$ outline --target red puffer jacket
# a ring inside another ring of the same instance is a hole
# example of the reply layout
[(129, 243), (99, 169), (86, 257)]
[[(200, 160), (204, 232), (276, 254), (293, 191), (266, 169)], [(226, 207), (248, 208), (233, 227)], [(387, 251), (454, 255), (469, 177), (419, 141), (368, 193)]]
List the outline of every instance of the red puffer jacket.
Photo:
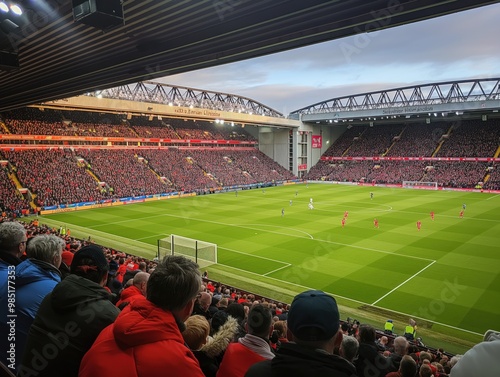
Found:
[(177, 376), (204, 377), (197, 360), (191, 351), (186, 347), (181, 333), (172, 313), (161, 309), (147, 300), (136, 300), (125, 308), (113, 324), (105, 328), (98, 337), (93, 345), (83, 358), (80, 366), (79, 377), (117, 376), (124, 377), (134, 377)]

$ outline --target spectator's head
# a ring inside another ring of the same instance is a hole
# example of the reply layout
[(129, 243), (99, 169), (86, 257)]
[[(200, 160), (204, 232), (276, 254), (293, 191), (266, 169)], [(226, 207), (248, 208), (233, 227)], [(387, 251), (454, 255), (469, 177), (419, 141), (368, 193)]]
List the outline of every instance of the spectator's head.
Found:
[(374, 327), (370, 325), (366, 324), (364, 324), (359, 327), (358, 335), (358, 339), (360, 343), (374, 343), (376, 338), (376, 331)]
[(453, 368), (458, 362), (462, 357), (464, 355), (458, 354), (453, 356), (452, 356), (449, 362), (450, 368)]
[(394, 352), (400, 355), (406, 355), (408, 348), (408, 342), (406, 338), (402, 336), (399, 336), (395, 338), (393, 344), (394, 348)]
[(379, 338), (379, 343), (384, 346), (386, 346), (388, 343), (388, 338), (387, 336), (383, 336)]
[(75, 253), (71, 265), (71, 273), (85, 278), (103, 286), (105, 285), (107, 278), (109, 267), (108, 262), (101, 247), (92, 244), (83, 247)]
[(198, 300), (200, 306), (204, 311), (208, 311), (209, 308), (212, 301), (212, 296), (207, 292), (201, 292), (199, 297)]
[(399, 370), (401, 377), (413, 377), (416, 375), (417, 371), (417, 365), (415, 361), (412, 357), (408, 355), (404, 355), (401, 360)]
[(285, 321), (281, 321), (279, 320), (274, 323), (274, 330), (277, 331), (279, 338), (286, 338), (287, 330), (287, 326)]
[(245, 318), (245, 310), (243, 306), (243, 305), (236, 303), (232, 303), (228, 305), (226, 312), (231, 316), (241, 323)]
[(430, 363), (432, 361), (432, 357), (430, 353), (422, 351), (419, 355), (419, 360), (421, 364), (426, 360)]
[(228, 303), (228, 299), (226, 297), (222, 297), (224, 298), (220, 298), (222, 299), (220, 300), (218, 305), (219, 309), (223, 310), (227, 309)]
[(349, 324), (347, 322), (343, 322), (341, 325), (341, 331), (345, 334), (347, 335), (350, 328)]
[(323, 349), (333, 354), (334, 347), (339, 347), (342, 338), (339, 329), (340, 317), (336, 301), (333, 297), (319, 290), (310, 290), (295, 296), (290, 308), (287, 321), (288, 329), (296, 343)]
[(147, 290), (147, 285), (150, 275), (149, 273), (143, 272), (139, 272), (133, 276), (133, 285), (139, 289), (141, 291), (142, 295), (146, 296)]
[(154, 272), (149, 278), (147, 286), (147, 299), (159, 307), (165, 310), (172, 311), (180, 321), (184, 321), (188, 318), (192, 311), (195, 300), (198, 295), (201, 285), (201, 276), (196, 263), (182, 256), (174, 255), (167, 256), (159, 263)]
[(432, 377), (433, 375), (432, 369), (431, 368), (429, 364), (422, 364), (420, 367), (419, 373), (419, 377)]
[(109, 263), (109, 270), (108, 274), (112, 276), (116, 276), (116, 275), (118, 271), (119, 266), (117, 261), (115, 260), (110, 260)]
[(190, 349), (194, 351), (199, 350), (205, 344), (206, 344), (210, 329), (210, 325), (206, 318), (200, 315), (193, 315), (188, 318), (185, 322), (186, 327), (182, 334), (184, 340)]
[(22, 256), (26, 249), (27, 238), (27, 234), (26, 230), (23, 225), (17, 222), (2, 222), (0, 225), (0, 250), (13, 256), (18, 258)]
[(272, 315), (271, 310), (267, 307), (261, 304), (257, 304), (252, 307), (249, 312), (246, 324), (247, 332), (252, 335), (258, 336), (262, 338), (268, 339), (271, 333), (272, 329)]
[(344, 358), (350, 362), (352, 362), (357, 355), (358, 352), (359, 344), (356, 338), (352, 336), (343, 336), (342, 341), (340, 347), (340, 355)]
[(220, 327), (226, 323), (229, 317), (229, 315), (224, 311), (218, 311), (216, 312), (215, 312), (211, 319), (211, 325), (212, 333), (217, 333), (215, 332), (219, 331)]
[(26, 248), (27, 257), (46, 262), (58, 268), (60, 267), (62, 259), (62, 252), (65, 247), (65, 242), (59, 237), (55, 235), (51, 234), (46, 234), (42, 235), (38, 235), (32, 238), (29, 242)]

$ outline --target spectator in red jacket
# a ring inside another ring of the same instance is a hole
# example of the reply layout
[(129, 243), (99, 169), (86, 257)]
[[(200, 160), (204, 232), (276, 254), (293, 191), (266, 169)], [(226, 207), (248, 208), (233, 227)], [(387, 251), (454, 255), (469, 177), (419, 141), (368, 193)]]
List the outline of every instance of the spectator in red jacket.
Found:
[(197, 360), (185, 344), (181, 332), (185, 327), (184, 322), (190, 315), (201, 286), (201, 278), (197, 264), (182, 256), (167, 256), (158, 265), (148, 280), (146, 300), (136, 300), (126, 307), (114, 323), (103, 330), (82, 360), (79, 375), (80, 377), (109, 376), (122, 376), (151, 377), (168, 375), (177, 376), (204, 377)]
[(250, 310), (247, 320), (246, 327), (248, 333), (236, 343), (230, 343), (225, 352), (216, 377), (243, 377), (251, 365), (261, 361), (273, 359), (274, 357), (269, 341), (269, 337), (272, 331), (272, 314), (269, 308), (261, 304), (256, 304)]
[(147, 292), (147, 283), (151, 274), (144, 272), (138, 272), (133, 278), (133, 285), (123, 290), (120, 296), (119, 300), (116, 304), (117, 307), (123, 310), (124, 307), (137, 299), (144, 298)]

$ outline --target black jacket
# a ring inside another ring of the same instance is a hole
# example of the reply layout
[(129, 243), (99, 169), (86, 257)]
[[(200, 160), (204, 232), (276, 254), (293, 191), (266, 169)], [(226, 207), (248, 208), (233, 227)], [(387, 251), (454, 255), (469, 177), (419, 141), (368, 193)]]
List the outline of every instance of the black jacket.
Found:
[(277, 352), (275, 358), (257, 363), (250, 367), (244, 377), (309, 377), (318, 376), (325, 377), (329, 376), (342, 377), (351, 377), (356, 376), (356, 369), (351, 363), (337, 355), (331, 355), (312, 349), (304, 347), (292, 342), (287, 343), (283, 343)]
[(102, 286), (87, 279), (74, 275), (70, 275), (56, 286), (53, 291), (44, 298), (29, 332), (25, 350), (17, 375), (35, 375), (39, 377), (48, 376), (52, 377), (63, 376), (68, 377), (77, 376), (81, 360), (102, 330), (114, 321), (120, 311), (109, 300), (110, 295)]
[(359, 343), (358, 356), (354, 363), (359, 377), (384, 377), (388, 372), (394, 371), (392, 361), (381, 354), (378, 349), (375, 343), (363, 343)]

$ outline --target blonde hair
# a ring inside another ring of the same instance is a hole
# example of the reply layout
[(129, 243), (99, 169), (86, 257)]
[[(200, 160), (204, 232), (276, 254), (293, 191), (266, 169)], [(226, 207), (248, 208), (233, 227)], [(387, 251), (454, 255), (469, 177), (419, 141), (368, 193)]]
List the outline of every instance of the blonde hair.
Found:
[(210, 325), (207, 319), (200, 315), (194, 315), (190, 317), (185, 321), (186, 328), (182, 333), (184, 340), (188, 346), (192, 350), (199, 350), (206, 342), (210, 329)]
[(274, 330), (276, 330), (279, 334), (280, 337), (286, 337), (287, 335), (287, 325), (285, 321), (278, 321), (274, 323)]
[(432, 377), (433, 375), (432, 370), (430, 366), (431, 365), (426, 364), (422, 364), (420, 368), (419, 375), (421, 377)]

